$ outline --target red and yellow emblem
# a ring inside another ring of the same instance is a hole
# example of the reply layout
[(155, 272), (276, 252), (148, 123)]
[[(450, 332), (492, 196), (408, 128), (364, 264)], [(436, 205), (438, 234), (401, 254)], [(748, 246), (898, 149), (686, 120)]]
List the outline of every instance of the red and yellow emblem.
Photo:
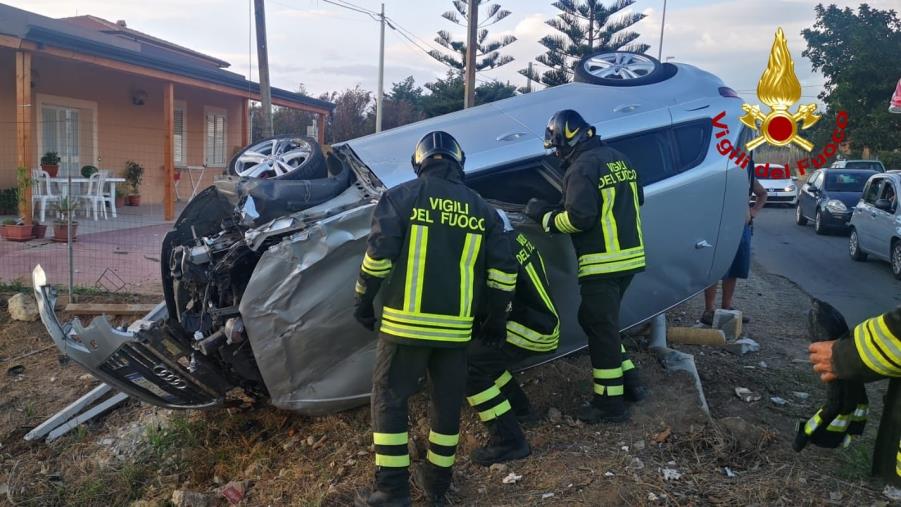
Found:
[(757, 105), (743, 104), (742, 108), (745, 113), (740, 119), (741, 123), (755, 130), (760, 130), (760, 135), (746, 143), (745, 148), (750, 152), (765, 142), (775, 146), (784, 146), (794, 143), (808, 152), (812, 150), (813, 144), (798, 134), (798, 121), (802, 122), (801, 130), (811, 127), (821, 118), (816, 113), (816, 104), (807, 104), (799, 106), (797, 112), (793, 113), (788, 110), (801, 98), (801, 87), (794, 70), (794, 64), (781, 26), (777, 31), (767, 66), (758, 83), (757, 94), (760, 101), (770, 107), (771, 111), (765, 115)]

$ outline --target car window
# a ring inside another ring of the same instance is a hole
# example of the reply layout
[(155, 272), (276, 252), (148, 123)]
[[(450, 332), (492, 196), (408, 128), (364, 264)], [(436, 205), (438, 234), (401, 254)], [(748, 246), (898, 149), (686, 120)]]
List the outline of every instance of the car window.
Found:
[(642, 185), (647, 185), (664, 179), (676, 173), (672, 168), (671, 159), (668, 148), (666, 130), (660, 130), (612, 140), (607, 143), (615, 149), (624, 153), (635, 166), (639, 174), (639, 178)]
[(880, 164), (876, 162), (862, 161), (854, 161), (846, 163), (845, 168), (852, 169), (862, 169), (877, 170), (881, 170), (882, 168)]
[(677, 161), (676, 168), (677, 172), (681, 172), (697, 166), (703, 161), (707, 153), (710, 141), (712, 127), (711, 122), (704, 120), (674, 126), (673, 131), (675, 138), (675, 146), (677, 154)]
[(867, 185), (863, 194), (863, 199), (865, 203), (871, 204), (875, 203), (879, 194), (880, 185), (883, 180), (881, 178), (877, 178), (869, 181)]
[(819, 180), (821, 179), (822, 173), (821, 171), (817, 171), (811, 177), (808, 182), (809, 185), (815, 187), (815, 188), (819, 188)]
[(887, 200), (891, 205), (891, 211), (894, 212), (897, 207), (897, 190), (894, 185), (890, 180), (885, 180), (879, 198)]
[(833, 192), (861, 192), (868, 179), (872, 174), (868, 172), (828, 172), (825, 177), (825, 190)]

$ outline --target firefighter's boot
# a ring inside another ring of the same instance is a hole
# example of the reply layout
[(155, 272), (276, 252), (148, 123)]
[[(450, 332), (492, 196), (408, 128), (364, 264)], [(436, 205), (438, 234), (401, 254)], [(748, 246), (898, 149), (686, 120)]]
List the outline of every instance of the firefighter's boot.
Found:
[(641, 381), (638, 371), (634, 367), (624, 371), (623, 377), (624, 387), (624, 397), (626, 402), (639, 402), (646, 398), (648, 394), (648, 390)]
[(628, 421), (629, 414), (626, 408), (623, 396), (598, 396), (596, 395), (588, 406), (583, 409), (577, 414), (577, 418), (582, 421), (589, 424), (606, 423), (620, 423)]
[(430, 462), (425, 462), (413, 466), (413, 483), (422, 490), (426, 498), (426, 504), (432, 507), (442, 507), (447, 505), (446, 495), (450, 487), (452, 476), (452, 468), (448, 467), (440, 467)]
[(474, 450), (471, 456), (472, 461), (483, 466), (515, 460), (529, 456), (531, 451), (516, 416), (512, 411), (508, 411), (487, 424), (491, 435), (487, 446)]
[(521, 424), (531, 424), (536, 422), (540, 419), (532, 410), (528, 397), (520, 386), (515, 380), (511, 380), (501, 387), (501, 391), (510, 403), (516, 417)]
[(376, 471), (375, 478), (375, 488), (366, 498), (358, 497), (355, 501), (355, 507), (408, 507), (412, 505), (409, 490), (409, 473), (407, 468), (393, 469), (395, 468), (380, 468)]

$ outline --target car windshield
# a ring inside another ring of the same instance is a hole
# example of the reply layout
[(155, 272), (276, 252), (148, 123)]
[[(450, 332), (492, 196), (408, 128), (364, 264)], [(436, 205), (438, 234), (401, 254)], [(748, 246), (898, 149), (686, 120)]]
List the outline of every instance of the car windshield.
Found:
[(859, 169), (880, 170), (881, 166), (878, 162), (860, 161), (855, 161), (853, 162), (847, 162), (844, 168), (853, 169)]
[(830, 172), (826, 174), (825, 190), (835, 192), (862, 192), (864, 186), (868, 178), (874, 173), (867, 171), (862, 171), (858, 172), (839, 172), (841, 173)]

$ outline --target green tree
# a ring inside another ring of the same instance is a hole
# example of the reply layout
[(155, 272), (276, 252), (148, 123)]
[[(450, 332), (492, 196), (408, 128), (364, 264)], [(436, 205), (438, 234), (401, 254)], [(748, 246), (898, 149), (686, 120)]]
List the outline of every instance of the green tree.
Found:
[(352, 89), (347, 89), (341, 92), (331, 92), (323, 94), (319, 98), (335, 103), (335, 109), (326, 121), (326, 141), (331, 144), (363, 136), (374, 132), (374, 116), (369, 114), (373, 101), (372, 92), (361, 88), (359, 84)]
[[(449, 113), (463, 109), (464, 85), (462, 77), (458, 72), (448, 71), (446, 77), (424, 85), (431, 93), (422, 96), (422, 110), (426, 118)], [(509, 83), (503, 83), (496, 81), (478, 83), (475, 92), (476, 105), (492, 102), (514, 96), (517, 88)]]
[[(501, 55), (499, 50), (517, 41), (514, 36), (508, 35), (496, 40), (488, 40), (488, 31), (487, 27), (495, 24), (509, 16), (511, 12), (501, 8), (500, 4), (490, 4), (485, 0), (478, 0), (479, 14), (479, 29), (477, 34), (476, 63), (476, 71), (497, 68), (514, 60), (508, 55)], [(434, 50), (428, 51), (430, 56), (454, 69), (462, 71), (465, 66), (466, 44), (465, 40), (457, 40), (448, 31), (440, 30), (434, 40), (446, 50)], [(469, 19), (467, 2), (463, 0), (452, 0), (455, 11), (451, 10), (442, 14), (443, 18), (459, 26), (466, 27)]]
[(801, 31), (808, 45), (802, 55), (810, 59), (814, 71), (822, 73), (826, 80), (825, 89), (818, 97), (827, 104), (829, 111), (846, 111), (849, 116), (848, 138), (855, 152), (867, 147), (878, 151), (894, 149), (901, 145), (901, 116), (888, 113), (888, 101), (901, 74), (901, 21), (894, 10), (880, 11), (862, 3), (855, 13), (852, 9), (820, 4), (815, 7), (817, 20), (812, 27)]
[[(391, 89), (386, 95), (383, 101), (383, 129), (387, 130), (393, 128), (418, 121), (425, 117), (422, 111), (422, 100), (423, 92), (422, 88), (416, 85), (413, 77), (409, 76), (402, 81), (393, 83)], [(375, 114), (374, 108), (371, 114)]]
[(549, 69), (543, 72), (533, 69), (523, 69), (518, 72), (533, 81), (552, 86), (571, 82), (573, 78), (573, 69), (578, 60), (587, 55), (601, 51), (615, 51), (620, 50), (644, 53), (650, 45), (635, 42), (640, 34), (625, 30), (643, 19), (646, 15), (639, 13), (620, 13), (625, 9), (634, 4), (636, 0), (616, 0), (606, 7), (600, 0), (558, 0), (552, 5), (562, 12), (545, 22), (561, 35), (547, 35), (539, 41), (548, 51), (536, 58), (538, 63)]

